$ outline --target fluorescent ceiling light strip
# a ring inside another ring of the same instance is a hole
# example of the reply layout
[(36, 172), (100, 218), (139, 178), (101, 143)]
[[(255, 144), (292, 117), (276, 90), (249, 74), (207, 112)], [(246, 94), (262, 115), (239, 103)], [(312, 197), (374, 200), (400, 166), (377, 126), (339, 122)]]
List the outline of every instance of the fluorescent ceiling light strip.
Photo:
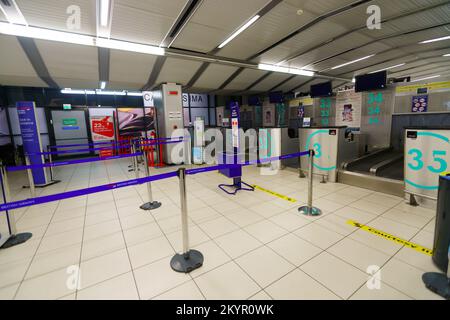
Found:
[(123, 41), (109, 39), (103, 38), (96, 38), (96, 46), (100, 47), (112, 49), (128, 51), (142, 53), (156, 55), (165, 55), (165, 49), (159, 47), (153, 46), (134, 43)]
[(450, 54), (445, 54), (442, 56), (446, 57), (450, 57)]
[(444, 36), (446, 37), (442, 37), (428, 40), (426, 40), (418, 43), (420, 44), (424, 44), (440, 41), (446, 40), (450, 39), (450, 36)]
[(423, 77), (425, 78), (416, 79), (410, 82), (418, 82), (420, 81), (432, 79), (440, 77), (442, 75), (433, 75), (435, 76)]
[(105, 89), (106, 85), (106, 81), (101, 81), (100, 84), (100, 89), (103, 89), (101, 90)]
[(351, 61), (337, 66), (330, 68), (333, 70), (346, 66), (352, 64), (368, 59), (376, 55), (374, 54), (367, 56), (354, 60)]
[(62, 89), (60, 92), (64, 94), (75, 94), (92, 95), (96, 93), (94, 90), (73, 90), (69, 88), (64, 88), (66, 89)]
[(0, 33), (9, 35), (26, 37), (30, 38), (61, 42), (83, 45), (94, 46), (127, 51), (156, 55), (165, 55), (165, 49), (159, 47), (134, 43), (125, 41), (115, 40), (103, 38), (99, 38), (67, 32), (46, 29), (12, 24), (5, 22), (0, 22)]
[(314, 72), (301, 69), (284, 67), (280, 66), (265, 64), (260, 64), (259, 63), (258, 68), (262, 70), (278, 72), (306, 76), (310, 77), (314, 76)]
[(142, 98), (142, 92), (127, 92), (127, 95), (130, 96), (141, 96)]
[(369, 74), (375, 73), (383, 71), (388, 70), (399, 67), (403, 66), (407, 63), (403, 63), (389, 67), (374, 71), (370, 72)]
[(11, 23), (0, 22), (0, 33), (9, 35), (20, 36), (37, 39), (69, 43), (92, 46), (95, 46), (94, 37), (88, 36), (78, 34), (47, 29), (20, 25), (10, 24)]
[(108, 0), (100, 0), (100, 25), (104, 27), (108, 26), (109, 14), (110, 1)]
[(257, 20), (261, 17), (258, 15), (256, 15), (252, 18), (235, 32), (228, 38), (223, 42), (220, 44), (218, 48), (222, 48), (226, 45), (241, 33), (249, 27)]
[(126, 95), (126, 92), (124, 91), (110, 91), (96, 90), (96, 93), (99, 95), (117, 95), (122, 96)]

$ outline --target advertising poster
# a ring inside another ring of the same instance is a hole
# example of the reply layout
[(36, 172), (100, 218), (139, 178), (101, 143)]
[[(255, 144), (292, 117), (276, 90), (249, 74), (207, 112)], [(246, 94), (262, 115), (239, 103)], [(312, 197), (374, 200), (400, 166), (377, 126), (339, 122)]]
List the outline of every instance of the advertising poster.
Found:
[(300, 102), (297, 110), (297, 116), (300, 120), (300, 118), (304, 118), (305, 116), (305, 109), (304, 105)]
[(0, 107), (0, 145), (2, 145), (10, 143), (10, 141), (9, 134), (10, 134), (8, 125), (7, 116), (7, 111), (5, 107)]
[(355, 93), (354, 90), (348, 90), (346, 91), (342, 91), (337, 93), (336, 100), (336, 126), (345, 126), (357, 128), (361, 126), (362, 93)]
[(265, 105), (267, 106), (263, 106), (263, 126), (266, 127), (274, 127), (275, 125), (275, 107), (272, 105)]
[(91, 124), (92, 140), (95, 141), (114, 140), (114, 122), (112, 116), (90, 116)]
[(144, 108), (117, 108), (118, 115), (118, 119), (119, 135), (139, 135), (144, 129), (145, 122), (144, 117)]
[[(35, 103), (33, 102), (17, 102), (17, 111), (23, 145), (24, 151), (26, 154), (30, 154), (29, 158), (32, 165), (39, 165), (44, 163), (43, 155), (33, 155), (33, 154), (42, 152), (40, 137), (37, 121)], [(43, 185), (47, 183), (46, 173), (44, 168), (36, 168), (32, 170), (33, 180), (36, 185)]]
[(413, 96), (412, 99), (412, 107), (411, 111), (414, 113), (420, 113), (427, 112), (428, 110), (428, 95), (421, 95), (417, 96)]

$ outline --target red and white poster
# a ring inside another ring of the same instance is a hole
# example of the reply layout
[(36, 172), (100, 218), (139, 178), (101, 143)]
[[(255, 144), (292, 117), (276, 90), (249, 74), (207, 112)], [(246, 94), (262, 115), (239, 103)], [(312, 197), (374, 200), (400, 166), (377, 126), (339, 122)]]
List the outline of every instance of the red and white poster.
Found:
[(91, 129), (93, 142), (94, 141), (114, 140), (114, 126), (113, 117), (111, 116), (91, 116)]

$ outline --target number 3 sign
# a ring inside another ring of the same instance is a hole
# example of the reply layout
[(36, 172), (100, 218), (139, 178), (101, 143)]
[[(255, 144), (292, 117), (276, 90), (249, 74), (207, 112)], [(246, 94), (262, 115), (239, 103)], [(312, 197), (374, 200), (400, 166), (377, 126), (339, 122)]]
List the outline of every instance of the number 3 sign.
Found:
[(406, 157), (405, 162), (406, 167), (405, 174), (405, 183), (415, 188), (427, 190), (438, 190), (438, 175), (446, 171), (449, 167), (450, 143), (450, 138), (442, 134), (429, 131), (417, 132), (417, 141), (413, 142), (407, 141), (405, 157)]

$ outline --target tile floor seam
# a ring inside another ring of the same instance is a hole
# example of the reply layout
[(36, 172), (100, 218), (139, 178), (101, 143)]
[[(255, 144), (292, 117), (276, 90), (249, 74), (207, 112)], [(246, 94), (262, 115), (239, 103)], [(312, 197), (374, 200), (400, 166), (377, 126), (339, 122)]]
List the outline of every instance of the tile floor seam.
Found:
[[(22, 277), (22, 279), (19, 284), (15, 291), (14, 295), (12, 299), (15, 300), (21, 288), (24, 281), (29, 280), (30, 279), (25, 279), (26, 276), (29, 271), (32, 264), (43, 241), (46, 233), (57, 209), (61, 204), (61, 201), (58, 201), (57, 204), (54, 209), (52, 217), (44, 232), (43, 236), (41, 237), (39, 241), (39, 245), (37, 246), (35, 251), (25, 272)], [(75, 169), (70, 177), (72, 178), (75, 171)]]
[[(156, 220), (152, 213), (150, 213), (161, 232), (164, 236), (167, 241), (172, 248), (176, 255), (177, 252), (178, 254), (178, 251), (170, 241), (167, 235), (159, 224), (157, 218)], [(206, 301), (206, 298), (197, 283), (194, 282), (199, 291), (205, 299)], [(173, 287), (166, 291), (167, 292), (174, 289), (175, 288), (179, 287), (177, 286)], [(188, 274), (192, 281), (194, 280), (191, 274), (190, 273)], [(138, 195), (140, 196), (142, 201), (144, 201), (141, 194)], [(152, 299), (158, 296), (158, 295), (153, 297), (151, 297), (150, 299), (146, 299), (148, 300)], [(186, 282), (182, 282), (184, 283), (179, 285), (182, 285)], [(160, 294), (160, 295), (164, 293), (166, 292), (164, 292)], [(179, 231), (176, 231), (173, 233), (177, 232)], [(166, 258), (165, 256), (164, 260)], [(155, 262), (150, 263), (151, 264)]]

